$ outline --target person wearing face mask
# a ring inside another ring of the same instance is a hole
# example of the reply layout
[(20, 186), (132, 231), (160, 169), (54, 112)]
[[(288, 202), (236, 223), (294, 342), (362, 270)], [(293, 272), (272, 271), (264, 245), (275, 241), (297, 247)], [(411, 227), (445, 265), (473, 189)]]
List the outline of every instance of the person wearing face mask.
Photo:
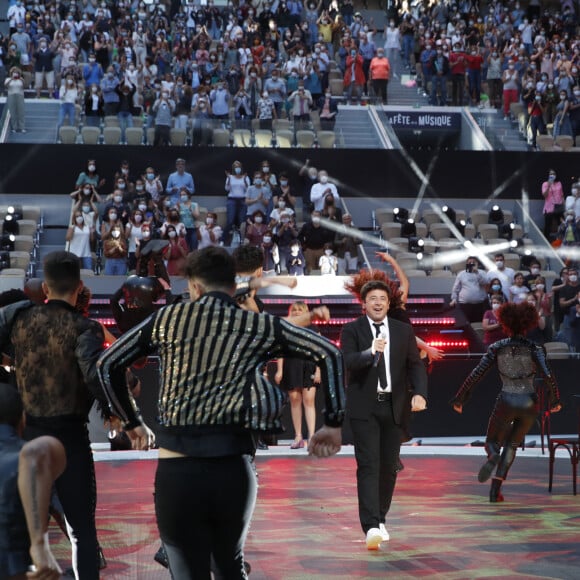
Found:
[(562, 184), (557, 178), (555, 170), (549, 169), (548, 180), (542, 183), (541, 190), (542, 196), (544, 200), (543, 212), (545, 221), (544, 226), (544, 235), (549, 241), (556, 234), (560, 219), (564, 211), (564, 196)]
[(279, 184), (273, 188), (273, 201), (274, 209), (277, 208), (280, 201), (284, 201), (284, 208), (288, 208), (294, 211), (296, 204), (296, 198), (291, 187), (287, 173), (284, 172), (279, 175)]
[(384, 47), (386, 54), (388, 60), (394, 73), (393, 75), (395, 79), (399, 79), (397, 73), (399, 62), (399, 56), (401, 52), (401, 37), (399, 29), (395, 25), (395, 20), (390, 19), (389, 24), (385, 28), (383, 36), (385, 40)]
[[(561, 246), (567, 246), (576, 247), (580, 245), (580, 229), (576, 220), (576, 216), (574, 210), (569, 210), (563, 215), (556, 235), (556, 239), (561, 241)], [(565, 259), (563, 255), (561, 259)]]
[(81, 183), (74, 191), (69, 194), (70, 196), (76, 204), (84, 203), (85, 202), (93, 204), (101, 201), (101, 199), (96, 192), (94, 186), (89, 183)]
[(260, 247), (263, 242), (264, 233), (268, 230), (268, 225), (265, 221), (265, 214), (260, 210), (256, 210), (251, 216), (245, 230), (245, 241), (253, 246)]
[(268, 91), (263, 91), (260, 98), (257, 103), (256, 108), (255, 118), (259, 120), (260, 129), (267, 130), (272, 130), (272, 120), (278, 118), (274, 102), (270, 97)]
[[(110, 230), (113, 226), (118, 226), (123, 230), (129, 214), (128, 209), (120, 202), (113, 201), (113, 204), (109, 204), (106, 208), (101, 221), (101, 238), (103, 238)], [(119, 198), (118, 193), (115, 197)], [(114, 205), (118, 203), (121, 205)]]
[(6, 102), (8, 110), (10, 113), (10, 126), (13, 133), (19, 132), (26, 133), (25, 125), (24, 92), (24, 84), (21, 71), (18, 67), (11, 67), (8, 77), (4, 82), (7, 94)]
[(96, 57), (94, 53), (90, 53), (88, 58), (88, 62), (83, 65), (82, 71), (82, 75), (85, 82), (85, 86), (89, 87), (93, 84), (100, 85), (100, 84), (104, 77), (104, 73), (102, 68), (100, 64), (96, 61)]
[(573, 211), (576, 217), (580, 216), (580, 182), (576, 182), (572, 184), (571, 191), (570, 195), (566, 196), (565, 201), (565, 211)]
[(161, 180), (159, 175), (153, 167), (147, 167), (144, 174), (141, 177), (145, 184), (145, 191), (150, 195), (152, 200), (157, 204), (160, 200), (160, 198), (164, 190)]
[(528, 128), (532, 135), (532, 142), (531, 144), (533, 148), (537, 148), (537, 134), (545, 135), (547, 131), (544, 121), (544, 108), (542, 94), (538, 93), (533, 85), (526, 92), (524, 99), (527, 105), (528, 117)]
[(289, 249), (289, 253), (286, 258), (286, 270), (290, 276), (302, 276), (305, 274), (306, 260), (299, 241), (294, 239)]
[(349, 102), (351, 105), (355, 103), (360, 99), (365, 83), (365, 77), (363, 67), (363, 57), (353, 45), (346, 59), (346, 64), (343, 82)]
[(180, 221), (185, 226), (186, 232), (185, 238), (189, 249), (193, 250), (197, 248), (196, 221), (200, 216), (198, 203), (192, 200), (186, 188), (182, 188), (180, 192), (180, 197), (177, 206), (179, 213)]
[(301, 178), (302, 186), (302, 206), (305, 219), (312, 210), (314, 206), (310, 199), (311, 190), (313, 186), (317, 181), (318, 175), (318, 171), (315, 166), (310, 165), (310, 159), (307, 158), (299, 171), (299, 177)]
[(554, 140), (561, 135), (566, 135), (571, 136), (573, 135), (570, 117), (570, 101), (567, 92), (563, 90), (560, 90), (559, 95), (560, 100), (556, 107), (556, 115), (554, 119), (553, 132)]
[(165, 219), (159, 231), (161, 237), (164, 237), (167, 230), (171, 225), (176, 231), (178, 236), (185, 238), (186, 234), (186, 230), (184, 224), (180, 220), (180, 215), (177, 207), (171, 206), (166, 210), (165, 215)]
[(64, 124), (64, 120), (68, 118), (68, 125), (75, 128), (75, 120), (76, 112), (75, 107), (79, 98), (78, 89), (74, 77), (71, 75), (67, 75), (63, 80), (59, 92), (60, 104), (56, 131), (58, 139), (60, 127)]
[(380, 47), (377, 51), (376, 56), (371, 59), (369, 66), (369, 76), (372, 82), (373, 91), (376, 97), (381, 99), (382, 104), (388, 104), (387, 91), (388, 84), (391, 72), (391, 66), (389, 61), (385, 56), (384, 49)]
[(87, 126), (94, 127), (99, 127), (104, 114), (104, 100), (98, 84), (94, 84), (90, 85), (86, 85), (90, 88), (85, 92), (84, 101), (85, 121)]
[(246, 212), (246, 218), (252, 215), (255, 211), (260, 210), (265, 215), (267, 215), (269, 206), (272, 198), (272, 193), (269, 185), (263, 181), (262, 172), (255, 172), (254, 177), (253, 184), (247, 188), (245, 202), (247, 207)]
[(81, 266), (83, 269), (92, 270), (93, 264), (91, 249), (91, 245), (94, 241), (95, 237), (95, 228), (87, 226), (82, 211), (73, 212), (71, 225), (68, 228), (66, 236), (67, 250), (78, 257), (81, 261)]
[(318, 267), (319, 267), (321, 275), (330, 275), (335, 276), (337, 272), (338, 268), (338, 262), (337, 258), (334, 254), (333, 245), (332, 243), (325, 243), (323, 249), (323, 255), (319, 259)]
[(580, 284), (578, 277), (578, 270), (573, 267), (569, 267), (567, 277), (562, 276), (564, 283), (563, 287), (560, 287), (558, 294), (558, 300), (560, 309), (562, 313), (563, 323), (560, 329), (558, 340), (562, 339), (569, 344), (571, 344), (571, 327), (576, 318), (577, 312), (577, 307), (580, 302), (579, 298)]
[(103, 238), (103, 254), (106, 260), (105, 262), (104, 275), (110, 275), (125, 276), (127, 273), (127, 257), (128, 245), (122, 228), (116, 225), (110, 229), (108, 233)]
[(250, 180), (239, 161), (235, 161), (232, 165), (231, 172), (226, 170), (225, 190), (227, 193), (226, 210), (227, 216), (226, 227), (224, 233), (225, 245), (231, 245), (231, 238), (232, 228), (239, 229), (245, 219), (247, 212), (246, 200), (248, 188), (250, 187)]
[(195, 193), (195, 186), (192, 174), (186, 171), (186, 163), (184, 159), (178, 158), (175, 163), (176, 171), (170, 174), (167, 182), (166, 189), (167, 194), (170, 196), (173, 205), (177, 204), (179, 200), (180, 192), (185, 188), (190, 196)]
[(469, 322), (480, 322), (486, 309), (488, 304), (486, 291), (487, 281), (485, 274), (478, 269), (478, 259), (474, 256), (469, 256), (466, 261), (466, 269), (457, 274), (451, 293), (451, 299), (449, 306), (454, 308), (457, 304)]
[(96, 206), (90, 199), (90, 197), (83, 196), (73, 207), (73, 212), (82, 212), (85, 224), (96, 229), (98, 217), (98, 210)]
[(162, 233), (163, 238), (168, 240), (169, 244), (163, 251), (163, 258), (166, 263), (167, 273), (171, 276), (175, 276), (182, 275), (182, 270), (185, 259), (188, 253), (187, 245), (184, 237), (179, 235), (178, 231), (174, 225), (168, 225), (163, 235)]
[(198, 250), (211, 246), (218, 246), (222, 238), (222, 228), (217, 223), (217, 213), (208, 211), (204, 223), (197, 228), (198, 246)]
[(46, 39), (42, 38), (39, 43), (38, 50), (33, 54), (34, 63), (36, 98), (40, 98), (41, 90), (43, 86), (43, 82), (46, 81), (46, 87), (49, 95), (53, 95), (55, 84), (55, 75), (53, 61), (56, 55), (49, 46), (49, 45)]
[(310, 201), (313, 205), (314, 210), (321, 212), (323, 211), (326, 198), (330, 196), (334, 198), (336, 204), (340, 203), (340, 198), (335, 184), (329, 182), (328, 173), (324, 170), (320, 170), (318, 173), (318, 182), (312, 185), (310, 192)]
[(137, 260), (136, 256), (137, 240), (141, 240), (142, 238), (143, 227), (146, 225), (144, 212), (140, 209), (136, 209), (132, 213), (125, 227), (124, 234), (124, 238), (127, 242), (128, 258), (125, 265), (126, 269), (131, 271), (136, 269)]
[(505, 301), (501, 294), (492, 294), (490, 300), (491, 309), (488, 310), (484, 313), (482, 321), (482, 327), (484, 331), (483, 340), (484, 347), (487, 349), (490, 345), (499, 340), (506, 338), (507, 336), (499, 322), (498, 316), (498, 310)]
[(154, 129), (155, 127), (154, 140), (153, 146), (170, 146), (170, 130), (173, 125), (173, 113), (175, 109), (175, 101), (171, 99), (169, 91), (164, 89), (160, 92), (159, 96), (155, 101), (151, 108), (152, 113), (155, 115)]
[(319, 110), (320, 126), (322, 130), (333, 131), (338, 113), (338, 100), (332, 96), (330, 88), (327, 88), (322, 96), (318, 100), (317, 105)]
[(505, 121), (509, 119), (511, 103), (515, 103), (519, 102), (520, 94), (520, 83), (518, 71), (516, 70), (515, 63), (511, 58), (508, 62), (508, 68), (504, 70), (502, 75), (503, 91), (503, 97), (504, 117)]
[[(489, 291), (493, 293), (498, 293), (503, 292), (504, 298), (509, 299), (508, 289), (513, 283), (515, 272), (513, 269), (505, 265), (505, 258), (503, 253), (497, 253), (494, 257), (494, 267), (488, 270), (487, 274), (487, 278), (489, 285)], [(492, 286), (496, 280), (500, 283), (500, 288), (493, 288)]]
[(543, 276), (538, 276), (535, 281), (531, 283), (532, 293), (535, 298), (538, 308), (545, 320), (545, 328), (542, 330), (546, 341), (552, 341), (554, 316), (553, 315), (553, 294), (547, 291), (546, 281)]
[(116, 116), (119, 104), (119, 96), (116, 90), (119, 85), (119, 78), (116, 76), (114, 67), (110, 66), (107, 70), (107, 73), (101, 81), (100, 86), (103, 95), (104, 103), (104, 112), (105, 116)]
[(311, 271), (317, 269), (320, 258), (324, 253), (324, 245), (327, 243), (332, 243), (334, 239), (334, 233), (330, 230), (321, 226), (320, 219), (321, 215), (319, 211), (314, 210), (311, 215), (311, 219), (302, 226), (298, 235), (298, 239), (303, 249), (306, 262), (306, 274), (310, 274)]

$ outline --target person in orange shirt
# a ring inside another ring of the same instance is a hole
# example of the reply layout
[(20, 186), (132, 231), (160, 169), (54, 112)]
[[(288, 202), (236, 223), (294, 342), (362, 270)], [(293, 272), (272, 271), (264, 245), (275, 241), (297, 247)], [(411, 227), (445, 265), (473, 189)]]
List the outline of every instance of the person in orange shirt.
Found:
[(375, 57), (371, 61), (369, 70), (373, 88), (376, 97), (380, 97), (383, 104), (387, 105), (387, 87), (390, 75), (390, 64), (388, 58), (385, 56), (383, 48), (379, 48)]

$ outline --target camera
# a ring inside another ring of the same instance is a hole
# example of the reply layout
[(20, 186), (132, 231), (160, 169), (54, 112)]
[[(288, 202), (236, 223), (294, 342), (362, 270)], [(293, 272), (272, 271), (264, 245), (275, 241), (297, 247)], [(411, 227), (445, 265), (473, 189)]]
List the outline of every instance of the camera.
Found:
[(474, 270), (476, 266), (472, 263), (468, 263), (466, 266), (466, 270), (468, 273), (472, 273)]

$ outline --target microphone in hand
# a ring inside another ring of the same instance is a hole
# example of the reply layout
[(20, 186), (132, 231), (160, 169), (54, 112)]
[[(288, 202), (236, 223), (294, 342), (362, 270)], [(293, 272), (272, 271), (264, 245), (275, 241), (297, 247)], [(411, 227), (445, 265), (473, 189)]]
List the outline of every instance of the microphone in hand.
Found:
[[(372, 366), (373, 368), (377, 368), (381, 358), (382, 352), (376, 351), (373, 357), (373, 361)], [(377, 338), (384, 341), (386, 340), (387, 336), (385, 331), (381, 331), (380, 335)]]

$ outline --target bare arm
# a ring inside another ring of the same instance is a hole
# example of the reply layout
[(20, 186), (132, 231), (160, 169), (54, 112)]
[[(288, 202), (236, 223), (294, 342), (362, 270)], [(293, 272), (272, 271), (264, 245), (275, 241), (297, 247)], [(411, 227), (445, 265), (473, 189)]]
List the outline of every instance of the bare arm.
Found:
[(404, 271), (400, 266), (394, 257), (386, 252), (376, 252), (376, 255), (380, 257), (384, 261), (390, 264), (394, 271), (400, 283), (399, 288), (401, 292), (401, 299), (404, 304), (407, 302), (409, 289), (409, 281)]
[(27, 526), (31, 542), (30, 554), (36, 569), (36, 573), (33, 577), (52, 579), (60, 579), (61, 571), (49, 548), (48, 539), (48, 513), (51, 494), (54, 482), (63, 472), (66, 466), (66, 455), (63, 445), (56, 439), (52, 437), (40, 437), (26, 444), (20, 453), (19, 466), (18, 487), (27, 522)]

